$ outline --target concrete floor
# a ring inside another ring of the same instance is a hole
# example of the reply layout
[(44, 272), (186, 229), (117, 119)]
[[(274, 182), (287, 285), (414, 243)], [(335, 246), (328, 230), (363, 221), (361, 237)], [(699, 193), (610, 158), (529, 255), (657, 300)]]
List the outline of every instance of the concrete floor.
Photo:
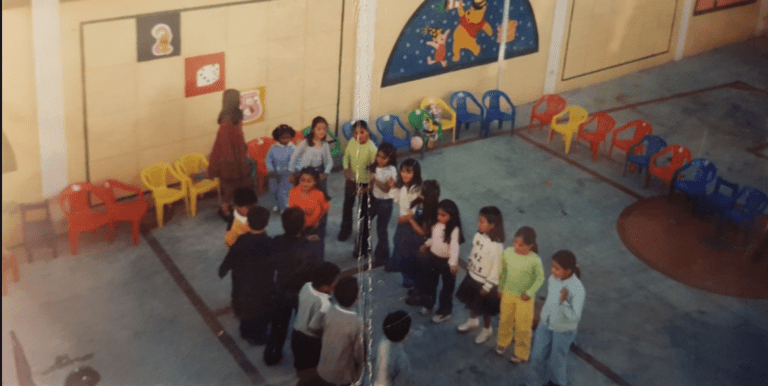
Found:
[[(522, 224), (535, 227), (546, 274), (552, 253), (561, 248), (576, 252), (588, 297), (570, 361), (570, 385), (768, 385), (768, 300), (749, 300), (716, 295), (685, 286), (647, 267), (627, 250), (615, 231), (619, 212), (638, 199), (664, 193), (657, 180), (645, 189), (640, 175), (622, 176), (623, 154), (593, 162), (586, 146), (579, 146), (563, 157), (560, 138), (547, 145), (545, 130), (520, 130), (512, 137), (508, 129), (489, 139), (476, 139), (478, 127), (462, 132), (463, 143), (430, 151), (422, 162), (423, 178), (439, 180), (443, 196), (458, 202), (466, 235), (472, 237), (479, 208), (496, 204), (503, 212), (508, 238)], [(36, 385), (61, 385), (74, 366), (48, 371), (59, 355), (92, 358), (76, 363), (91, 366), (101, 374), (101, 385), (288, 385), (296, 383), (288, 344), (282, 364), (266, 368), (261, 359), (263, 347), (252, 347), (238, 337), (237, 322), (228, 307), (231, 281), (217, 278), (216, 270), (227, 250), (223, 243), (224, 224), (217, 218), (214, 199), (203, 201), (196, 217), (186, 217), (179, 206), (163, 228), (148, 231), (137, 246), (130, 245), (129, 226), (120, 226), (116, 243), (108, 244), (105, 231), (81, 236), (80, 254), (71, 257), (65, 239), (61, 238), (58, 259), (41, 249), (28, 264), (21, 249), (14, 250), (21, 261), (21, 282), (12, 285), (2, 304), (3, 384), (19, 384), (11, 334), (19, 341)], [(768, 192), (768, 154), (758, 146), (768, 143), (768, 40), (759, 38), (561, 95), (591, 112), (610, 110), (619, 125), (638, 118), (648, 121), (667, 142), (685, 145), (697, 156), (712, 160), (724, 178)], [(452, 321), (436, 326), (404, 304), (399, 275), (376, 269), (360, 278), (371, 286), (370, 296), (360, 302), (373, 320), (375, 342), (379, 339), (381, 322), (387, 313), (400, 308), (413, 313), (412, 335), (405, 343), (419, 385), (504, 385), (521, 383), (524, 368), (494, 354), (492, 342), (476, 346), (472, 336), (454, 334), (455, 329), (468, 315), (456, 300)], [(346, 271), (363, 264), (351, 258), (352, 242), (341, 243), (334, 239), (340, 224), (343, 177), (335, 172), (328, 181), (332, 202), (325, 256)], [(518, 106), (517, 128), (527, 126), (531, 104)], [(278, 216), (273, 216), (267, 231), (272, 235), (282, 233)], [(760, 90), (742, 90), (730, 83), (744, 82)], [(754, 266), (765, 271), (768, 280), (768, 264), (764, 261)], [(472, 247), (466, 242), (461, 249), (463, 259)], [(541, 303), (547, 291), (544, 285), (536, 298)], [(265, 195), (260, 204), (272, 207)]]

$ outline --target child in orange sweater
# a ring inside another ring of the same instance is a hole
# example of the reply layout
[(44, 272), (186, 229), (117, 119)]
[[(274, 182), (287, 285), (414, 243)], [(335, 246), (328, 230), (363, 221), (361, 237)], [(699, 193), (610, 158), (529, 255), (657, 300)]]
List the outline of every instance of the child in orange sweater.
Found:
[(327, 214), (330, 209), (330, 204), (324, 192), (318, 188), (320, 178), (319, 174), (315, 169), (307, 167), (301, 170), (299, 175), (298, 184), (289, 192), (289, 207), (297, 207), (303, 210), (305, 214), (305, 233), (310, 236), (310, 240), (315, 243), (321, 259), (324, 259), (324, 245), (325, 227), (321, 225), (321, 219)]

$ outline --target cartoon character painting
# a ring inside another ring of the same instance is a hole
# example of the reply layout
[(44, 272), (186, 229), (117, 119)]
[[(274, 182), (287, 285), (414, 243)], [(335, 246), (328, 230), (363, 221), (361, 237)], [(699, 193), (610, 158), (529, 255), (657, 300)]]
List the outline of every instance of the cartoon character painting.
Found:
[(457, 9), (460, 20), (458, 25), (454, 32), (453, 41), (452, 60), (455, 62), (461, 60), (461, 50), (465, 49), (470, 51), (475, 57), (481, 52), (481, 47), (477, 44), (476, 39), (478, 34), (481, 30), (490, 36), (493, 36), (493, 29), (489, 23), (484, 19), (487, 9), (487, 0), (473, 0), (471, 7), (465, 11), (463, 5), (455, 9)]
[(163, 56), (171, 54), (173, 51), (173, 46), (170, 44), (173, 37), (172, 30), (167, 24), (159, 23), (153, 27), (151, 34), (156, 40), (155, 44), (153, 45), (152, 50), (153, 55), (158, 56)]
[(446, 50), (446, 44), (450, 29), (442, 30), (429, 27), (425, 27), (422, 33), (431, 35), (433, 40), (426, 42), (425, 44), (431, 47), (435, 48), (435, 53), (434, 58), (427, 57), (427, 63), (430, 65), (440, 63), (443, 67), (447, 67)]

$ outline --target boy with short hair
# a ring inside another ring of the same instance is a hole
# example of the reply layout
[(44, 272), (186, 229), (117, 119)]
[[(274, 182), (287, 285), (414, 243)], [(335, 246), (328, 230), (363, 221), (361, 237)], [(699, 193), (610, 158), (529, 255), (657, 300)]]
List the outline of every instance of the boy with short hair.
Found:
[(274, 268), (271, 256), (272, 240), (265, 234), (270, 215), (269, 211), (261, 207), (254, 207), (247, 212), (247, 219), (249, 229), (235, 241), (219, 268), (219, 275), (222, 279), (231, 269), (232, 273), (232, 307), (236, 316), (240, 321), (240, 336), (253, 345), (265, 344), (266, 340), (266, 333), (268, 324), (269, 304), (269, 298), (274, 289)]
[(294, 366), (299, 373), (316, 367), (320, 358), (323, 329), (325, 322), (325, 317), (331, 306), (329, 293), (333, 292), (337, 277), (341, 270), (332, 262), (324, 262), (313, 271), (311, 283), (305, 283), (299, 294), (298, 310), (295, 320), (291, 343), (291, 347), (294, 357)]
[(411, 321), (410, 315), (404, 311), (399, 310), (387, 315), (383, 323), (383, 331), (386, 338), (381, 340), (378, 347), (374, 382), (374, 386), (400, 386), (413, 384), (410, 372), (410, 364), (407, 356), (403, 348), (402, 342), (409, 336)]
[(257, 206), (258, 198), (253, 188), (245, 187), (239, 187), (234, 190), (233, 195), (233, 209), (231, 215), (226, 218), (228, 225), (225, 237), (225, 243), (229, 248), (233, 245), (239, 236), (246, 233), (250, 229), (248, 225), (247, 216), (249, 209)]
[(340, 279), (334, 288), (334, 296), (338, 304), (332, 307), (328, 312), (325, 319), (325, 328), (323, 333), (320, 359), (317, 370), (320, 377), (325, 381), (333, 384), (348, 385), (358, 381), (362, 375), (364, 362), (364, 351), (363, 334), (364, 324), (362, 318), (355, 313), (351, 308), (359, 297), (358, 280), (353, 276), (348, 276)]

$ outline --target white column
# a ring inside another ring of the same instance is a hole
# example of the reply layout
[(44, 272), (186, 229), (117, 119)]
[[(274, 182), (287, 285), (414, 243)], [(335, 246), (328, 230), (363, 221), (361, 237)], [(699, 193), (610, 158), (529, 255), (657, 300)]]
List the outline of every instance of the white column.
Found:
[(498, 35), (500, 41), (499, 45), (499, 49), (497, 63), (498, 64), (497, 68), (498, 74), (497, 85), (497, 89), (502, 89), (503, 73), (504, 61), (506, 50), (507, 45), (506, 38), (508, 30), (510, 0), (504, 0), (502, 26), (500, 35)]
[(56, 196), (68, 183), (68, 175), (64, 120), (63, 91), (63, 69), (59, 4), (59, 0), (31, 0), (33, 43), (37, 106), (38, 130), (40, 149), (42, 180), (42, 193), (45, 198)]
[(684, 0), (682, 14), (677, 41), (674, 59), (676, 62), (682, 59), (684, 55), (685, 46), (690, 20), (693, 14), (693, 11), (695, 0)]
[(761, 0), (760, 5), (758, 17), (758, 21), (756, 27), (755, 35), (758, 36), (762, 34), (765, 30), (768, 23), (768, 0)]
[(556, 91), (557, 78), (560, 71), (560, 59), (564, 43), (564, 37), (568, 4), (568, 0), (556, 0), (550, 46), (544, 88), (544, 94), (552, 94)]
[(357, 0), (357, 30), (356, 61), (353, 120), (368, 120), (370, 115), (370, 102), (374, 53), (375, 30), (376, 8), (376, 0)]

